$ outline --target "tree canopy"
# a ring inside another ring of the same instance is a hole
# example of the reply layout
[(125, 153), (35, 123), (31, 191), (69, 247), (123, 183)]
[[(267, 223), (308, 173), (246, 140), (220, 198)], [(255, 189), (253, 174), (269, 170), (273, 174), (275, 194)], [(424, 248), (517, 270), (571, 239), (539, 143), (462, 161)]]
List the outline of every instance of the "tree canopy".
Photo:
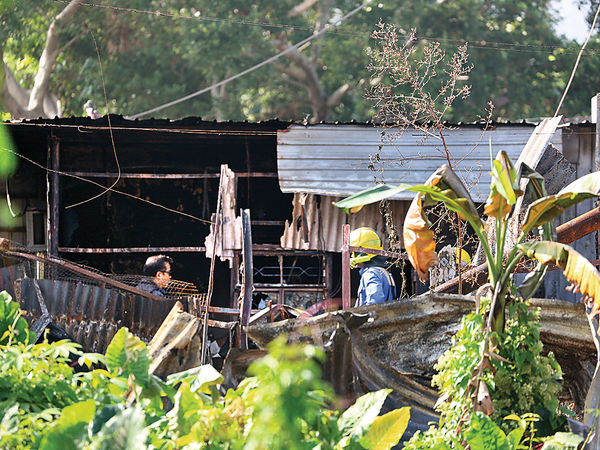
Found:
[[(338, 19), (361, 4), (345, 0), (223, 0), (216, 2), (205, 0), (130, 0), (126, 2), (84, 2), (77, 0), (10, 0), (0, 3), (0, 53), (5, 65), (1, 73), (3, 110), (15, 117), (82, 115), (85, 101), (92, 98), (101, 113), (112, 112), (128, 116), (144, 111), (212, 85), (273, 56), (329, 25), (324, 34), (253, 72), (196, 97), (145, 116), (177, 118), (191, 116), (222, 120), (263, 120), (275, 118), (286, 120), (366, 121), (373, 118), (373, 106), (364, 94), (370, 83), (368, 48), (378, 44), (369, 37), (379, 21), (394, 24), (407, 35), (416, 28), (421, 43), (436, 39), (450, 55), (459, 44), (469, 42), (469, 63), (474, 66), (465, 82), (471, 85), (471, 95), (467, 101), (455, 103), (447, 118), (454, 121), (475, 121), (490, 99), (495, 104), (498, 116), (509, 119), (534, 118), (553, 114), (569, 77), (579, 46), (556, 33), (552, 25), (557, 18), (549, 0), (527, 1), (503, 0), (425, 0), (372, 2), (336, 26)], [(595, 77), (594, 56), (600, 45), (597, 39), (588, 46), (562, 111), (567, 116), (587, 115)]]

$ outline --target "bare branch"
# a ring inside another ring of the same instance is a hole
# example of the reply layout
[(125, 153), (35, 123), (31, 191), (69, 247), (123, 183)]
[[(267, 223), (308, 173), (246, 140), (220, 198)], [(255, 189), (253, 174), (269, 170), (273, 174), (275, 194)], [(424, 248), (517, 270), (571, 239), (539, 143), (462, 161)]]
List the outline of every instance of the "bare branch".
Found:
[(340, 104), (343, 97), (346, 93), (350, 91), (351, 87), (347, 82), (333, 92), (329, 97), (327, 101), (327, 106), (331, 108), (336, 106)]
[(302, 2), (298, 4), (289, 11), (288, 14), (289, 17), (295, 17), (301, 14), (316, 3), (319, 1), (317, 0), (303, 0)]

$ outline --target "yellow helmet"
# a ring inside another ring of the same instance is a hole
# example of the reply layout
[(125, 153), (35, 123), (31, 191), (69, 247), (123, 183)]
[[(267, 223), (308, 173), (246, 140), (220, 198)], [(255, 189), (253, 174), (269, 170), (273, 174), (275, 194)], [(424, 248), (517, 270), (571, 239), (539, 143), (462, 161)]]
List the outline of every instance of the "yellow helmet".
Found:
[[(357, 247), (369, 248), (377, 250), (383, 250), (381, 240), (378, 234), (373, 229), (366, 227), (361, 227), (352, 231), (350, 235), (350, 246)], [(358, 253), (352, 252), (350, 263), (351, 267), (355, 267), (357, 264), (367, 262), (377, 255), (363, 253)]]

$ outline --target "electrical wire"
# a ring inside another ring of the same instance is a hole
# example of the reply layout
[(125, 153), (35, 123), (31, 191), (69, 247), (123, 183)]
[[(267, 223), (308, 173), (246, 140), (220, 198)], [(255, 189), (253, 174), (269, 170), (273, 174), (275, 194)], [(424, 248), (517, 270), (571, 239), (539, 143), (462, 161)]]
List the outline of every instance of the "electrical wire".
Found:
[[(70, 177), (89, 183), (107, 190), (107, 187), (92, 180), (66, 172), (49, 168), (9, 148), (4, 147), (0, 147), (0, 151), (5, 151), (11, 153), (20, 158), (47, 172)], [(202, 219), (196, 216), (170, 208), (161, 204), (134, 195), (129, 193), (112, 188), (108, 188), (109, 191), (118, 194), (137, 200), (179, 215), (207, 224), (213, 224), (213, 222), (208, 220)]]
[[(222, 18), (211, 16), (205, 16), (185, 15), (173, 13), (168, 13), (157, 10), (147, 10), (109, 5), (105, 5), (88, 2), (78, 1), (77, 4), (81, 6), (108, 9), (120, 12), (127, 12), (151, 15), (152, 16), (203, 21), (209, 21), (235, 24), (240, 25), (297, 30), (302, 30), (313, 31), (312, 27), (308, 26), (277, 23), (262, 21), (247, 21), (238, 19)], [(452, 45), (463, 44), (468, 43), (471, 48), (475, 48), (491, 50), (501, 50), (531, 52), (540, 52), (544, 49), (551, 50), (561, 50), (566, 53), (576, 53), (581, 50), (575, 48), (571, 49), (558, 45), (533, 44), (501, 42), (496, 41), (480, 40), (475, 41), (428, 36), (423, 36), (419, 38), (425, 41), (445, 42)], [(328, 29), (328, 32), (341, 35), (371, 37), (371, 32), (358, 32), (335, 28), (333, 29)], [(600, 49), (588, 49), (585, 53), (592, 54), (600, 53)], [(71, 0), (52, 0), (57, 3), (70, 4)], [(523, 47), (528, 48), (531, 50), (511, 48), (509, 47)], [(554, 52), (545, 52), (551, 54)], [(409, 37), (406, 33), (405, 37)]]
[(596, 12), (588, 34), (586, 40), (581, 48), (573, 68), (570, 78), (564, 91), (558, 106), (553, 117), (557, 116), (559, 112), (565, 98), (568, 92), (577, 69), (583, 52), (589, 41), (595, 29), (595, 25), (600, 11), (600, 5), (599, 5)]
[(286, 54), (319, 37), (329, 30), (329, 28), (337, 26), (345, 20), (351, 17), (360, 11), (373, 0), (366, 0), (366, 1), (340, 18), (333, 25), (328, 25), (318, 32), (311, 35), (297, 43), (288, 47), (279, 53), (251, 67), (212, 85), (180, 98), (145, 111), (127, 117), (133, 119), (158, 111), (183, 102), (216, 88), (226, 84), (232, 81), (258, 69), (278, 59)]
[[(107, 115), (108, 127), (112, 148), (118, 171), (118, 174), (114, 182), (102, 192), (88, 199), (66, 206), (65, 209), (68, 209), (79, 206), (102, 196), (115, 186), (116, 186), (121, 178), (121, 168), (117, 152), (111, 124), (110, 114)], [(92, 37), (96, 51), (98, 61), (100, 68), (100, 72), (103, 89), (106, 110), (108, 110), (108, 102), (105, 81), (103, 73), (103, 67), (98, 46), (93, 32), (89, 30), (90, 34)]]

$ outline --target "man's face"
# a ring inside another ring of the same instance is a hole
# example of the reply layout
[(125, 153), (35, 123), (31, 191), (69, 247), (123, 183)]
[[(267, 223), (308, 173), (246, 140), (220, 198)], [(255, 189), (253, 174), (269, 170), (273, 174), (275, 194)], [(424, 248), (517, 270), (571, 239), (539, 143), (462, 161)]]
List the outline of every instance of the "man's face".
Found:
[(171, 266), (169, 262), (165, 262), (162, 270), (157, 273), (153, 281), (161, 288), (166, 288), (169, 283), (171, 279)]

